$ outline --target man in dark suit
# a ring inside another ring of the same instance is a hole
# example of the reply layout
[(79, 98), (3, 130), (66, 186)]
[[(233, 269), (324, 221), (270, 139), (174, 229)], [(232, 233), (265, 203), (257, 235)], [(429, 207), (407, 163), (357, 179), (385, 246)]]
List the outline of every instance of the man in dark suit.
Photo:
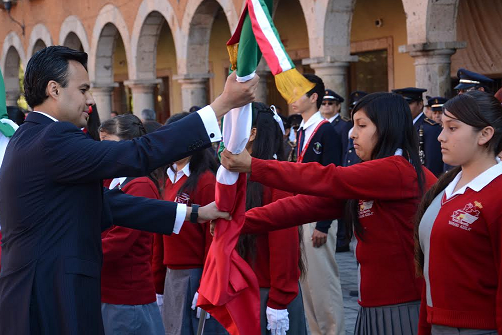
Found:
[(442, 160), (441, 147), (438, 137), (442, 129), (440, 125), (425, 116), (423, 112), (424, 105), (423, 100), (423, 93), (427, 91), (426, 89), (411, 87), (397, 89), (391, 92), (399, 94), (408, 102), (412, 114), (413, 122), (419, 137), (420, 149), (419, 147), (422, 162), (427, 168), (437, 176), (443, 173), (444, 168), (444, 164)]
[(179, 232), (184, 221), (200, 222), (227, 216), (217, 210), (214, 204), (199, 208), (125, 195), (119, 190), (104, 191), (101, 180), (120, 176), (144, 176), (156, 168), (190, 155), (195, 151), (208, 147), (221, 137), (216, 120), (230, 109), (252, 101), (256, 82), (244, 85), (235, 81), (235, 75), (229, 77), (223, 93), (212, 105), (177, 122), (138, 139), (118, 142), (93, 140), (80, 130), (86, 125), (89, 107), (94, 104), (86, 68), (87, 54), (59, 46), (46, 48), (36, 53), (27, 64), (24, 82), (25, 94), (28, 103), (33, 109), (9, 143), (0, 173), (0, 220), (2, 224), (2, 268), (0, 274), (0, 334), (104, 334), (100, 309), (100, 274), (102, 261), (101, 232), (112, 224), (167, 234)]
[(457, 76), (459, 80), (459, 84), (453, 89), (457, 90), (458, 94), (462, 94), (468, 91), (473, 90), (478, 90), (488, 92), (492, 92), (492, 87), (494, 83), (494, 80), (481, 74), (461, 68), (457, 72)]

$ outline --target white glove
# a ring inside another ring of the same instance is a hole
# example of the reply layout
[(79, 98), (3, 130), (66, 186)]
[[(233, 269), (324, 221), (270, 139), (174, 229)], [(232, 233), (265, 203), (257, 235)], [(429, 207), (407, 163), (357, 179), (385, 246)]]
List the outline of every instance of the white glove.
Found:
[(267, 322), (267, 330), (270, 330), (272, 335), (286, 335), (286, 333), (289, 329), (289, 322), (288, 313), (287, 309), (279, 310), (274, 309), (267, 306), (266, 310)]
[(156, 294), (156, 298), (157, 304), (159, 307), (163, 306), (163, 295), (159, 294)]
[[(191, 309), (195, 311), (197, 308), (196, 317), (199, 318), (200, 318), (202, 309), (200, 307), (196, 307), (197, 302), (198, 298), (198, 292), (196, 292), (192, 301)], [(208, 313), (206, 313), (206, 317), (204, 318), (208, 319), (210, 318), (210, 314)]]

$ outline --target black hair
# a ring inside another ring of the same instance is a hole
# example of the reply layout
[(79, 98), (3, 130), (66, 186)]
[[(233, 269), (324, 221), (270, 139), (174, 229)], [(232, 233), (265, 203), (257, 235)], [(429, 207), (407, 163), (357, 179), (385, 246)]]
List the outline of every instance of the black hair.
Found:
[(92, 111), (89, 115), (87, 122), (87, 127), (86, 125), (87, 132), (94, 140), (99, 141), (100, 139), (99, 132), (100, 124), (101, 124), (99, 115), (97, 109), (96, 105), (91, 105)]
[[(216, 160), (208, 148), (203, 150), (197, 151), (192, 154), (190, 160), (189, 171), (190, 169), (190, 175), (185, 182), (180, 188), (178, 192), (178, 195), (185, 193), (189, 194), (195, 190), (199, 179), (201, 175), (207, 171), (211, 171), (215, 175), (218, 168), (218, 164)], [(166, 125), (171, 124), (182, 119), (191, 114), (187, 112), (182, 112), (172, 116), (167, 120)], [(173, 169), (172, 163), (169, 168)]]
[(142, 122), (136, 115), (130, 114), (123, 114), (107, 120), (103, 122), (99, 128), (99, 132), (104, 132), (108, 134), (118, 136), (122, 140), (130, 140), (144, 135), (147, 133)]
[[(275, 159), (284, 160), (283, 133), (278, 123), (274, 118), (274, 113), (266, 104), (259, 102), (252, 102), (252, 128), (256, 128), (256, 135), (252, 145), (252, 151), (251, 156), (256, 158), (268, 160)], [(246, 195), (246, 210), (263, 206), (264, 190), (263, 185), (258, 182), (250, 181), (248, 176)], [(241, 234), (236, 248), (239, 254), (244, 258), (249, 258), (254, 261), (256, 254), (256, 234)], [(302, 258), (300, 258), (299, 266), (302, 274), (305, 272), (305, 266)], [(302, 240), (300, 234), (300, 242)]]
[[(419, 157), (419, 151), (418, 136), (413, 124), (411, 117), (411, 112), (408, 104), (404, 98), (398, 94), (382, 92), (367, 95), (357, 102), (351, 113), (352, 119), (356, 112), (363, 110), (376, 128), (378, 140), (371, 154), (371, 160), (394, 156), (398, 149), (402, 149), (404, 158), (412, 164), (417, 174), (418, 190), (417, 197), (421, 197), (424, 191), (425, 177)], [(351, 239), (353, 232), (362, 240), (363, 230), (358, 218), (358, 205), (359, 199), (347, 201), (346, 213), (348, 216), (346, 221), (347, 227), (347, 233)]]
[(68, 86), (68, 72), (70, 60), (79, 62), (87, 71), (87, 61), (88, 57), (87, 53), (78, 51), (62, 46), (51, 46), (43, 49), (34, 54), (27, 64), (24, 79), (24, 95), (29, 106), (33, 108), (43, 103), (48, 97), (46, 91), (48, 83), (52, 80), (58, 83), (63, 87)]
[(311, 82), (315, 84), (314, 88), (313, 88), (308, 92), (306, 93), (307, 97), (313, 96), (312, 95), (312, 94), (317, 93), (317, 101), (316, 105), (318, 110), (320, 108), (323, 100), (325, 90), (325, 86), (321, 78), (313, 74), (304, 74), (304, 77)]
[[(135, 114), (122, 114), (103, 122), (99, 128), (99, 132), (104, 132), (110, 135), (116, 135), (121, 140), (130, 140), (148, 134), (141, 120)], [(151, 172), (148, 176), (154, 183), (160, 195), (162, 196), (162, 194), (165, 178), (158, 178), (163, 175), (159, 171), (160, 168)], [(165, 171), (165, 167), (161, 169)]]
[[(492, 138), (485, 145), (488, 150), (491, 151), (494, 157), (502, 150), (502, 107), (500, 103), (494, 96), (489, 93), (481, 91), (473, 90), (457, 96), (447, 101), (443, 106), (443, 113), (447, 112), (452, 115), (460, 121), (480, 131), (485, 127), (490, 126), (494, 128), (494, 133)], [(441, 193), (453, 180), (461, 170), (461, 166), (457, 166), (441, 176), (438, 180), (429, 190), (424, 196), (418, 208), (415, 220), (415, 256), (417, 273), (422, 275), (424, 260), (424, 256), (419, 243), (418, 230), (420, 222), (425, 212), (437, 195)]]

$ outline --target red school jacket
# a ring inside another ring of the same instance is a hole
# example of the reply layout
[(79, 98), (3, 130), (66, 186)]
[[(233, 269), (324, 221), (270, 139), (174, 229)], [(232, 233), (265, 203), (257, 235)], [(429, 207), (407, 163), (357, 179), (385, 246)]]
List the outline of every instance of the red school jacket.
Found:
[[(153, 239), (153, 233), (117, 226), (113, 226), (102, 233), (103, 263), (101, 281), (101, 302), (112, 304), (137, 305), (148, 304), (156, 301), (151, 262)], [(122, 191), (127, 194), (157, 199), (159, 198), (158, 190), (153, 181), (146, 177), (140, 177), (132, 180), (122, 186)]]
[[(268, 186), (299, 194), (301, 195), (279, 200), (267, 206), (251, 210), (246, 213), (246, 229), (253, 231), (273, 230), (341, 216), (343, 212), (345, 199), (359, 199), (359, 219), (364, 231), (362, 239), (358, 238), (356, 256), (360, 265), (360, 306), (369, 307), (389, 305), (420, 300), (423, 280), (415, 275), (414, 259), (413, 220), (421, 196), (417, 182), (417, 175), (412, 165), (403, 156), (393, 156), (366, 162), (348, 167), (338, 167), (334, 165), (322, 166), (317, 163), (294, 164), (286, 162), (264, 161), (253, 158), (251, 179)], [(436, 180), (435, 176), (424, 167), (425, 178), (424, 193)]]

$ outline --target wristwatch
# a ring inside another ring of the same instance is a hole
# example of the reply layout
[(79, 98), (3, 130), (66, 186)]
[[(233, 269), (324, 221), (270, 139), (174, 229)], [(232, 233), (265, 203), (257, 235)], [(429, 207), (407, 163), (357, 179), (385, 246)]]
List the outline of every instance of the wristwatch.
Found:
[(194, 223), (198, 223), (198, 212), (200, 205), (194, 204), (191, 205), (192, 210), (190, 216), (190, 222)]

